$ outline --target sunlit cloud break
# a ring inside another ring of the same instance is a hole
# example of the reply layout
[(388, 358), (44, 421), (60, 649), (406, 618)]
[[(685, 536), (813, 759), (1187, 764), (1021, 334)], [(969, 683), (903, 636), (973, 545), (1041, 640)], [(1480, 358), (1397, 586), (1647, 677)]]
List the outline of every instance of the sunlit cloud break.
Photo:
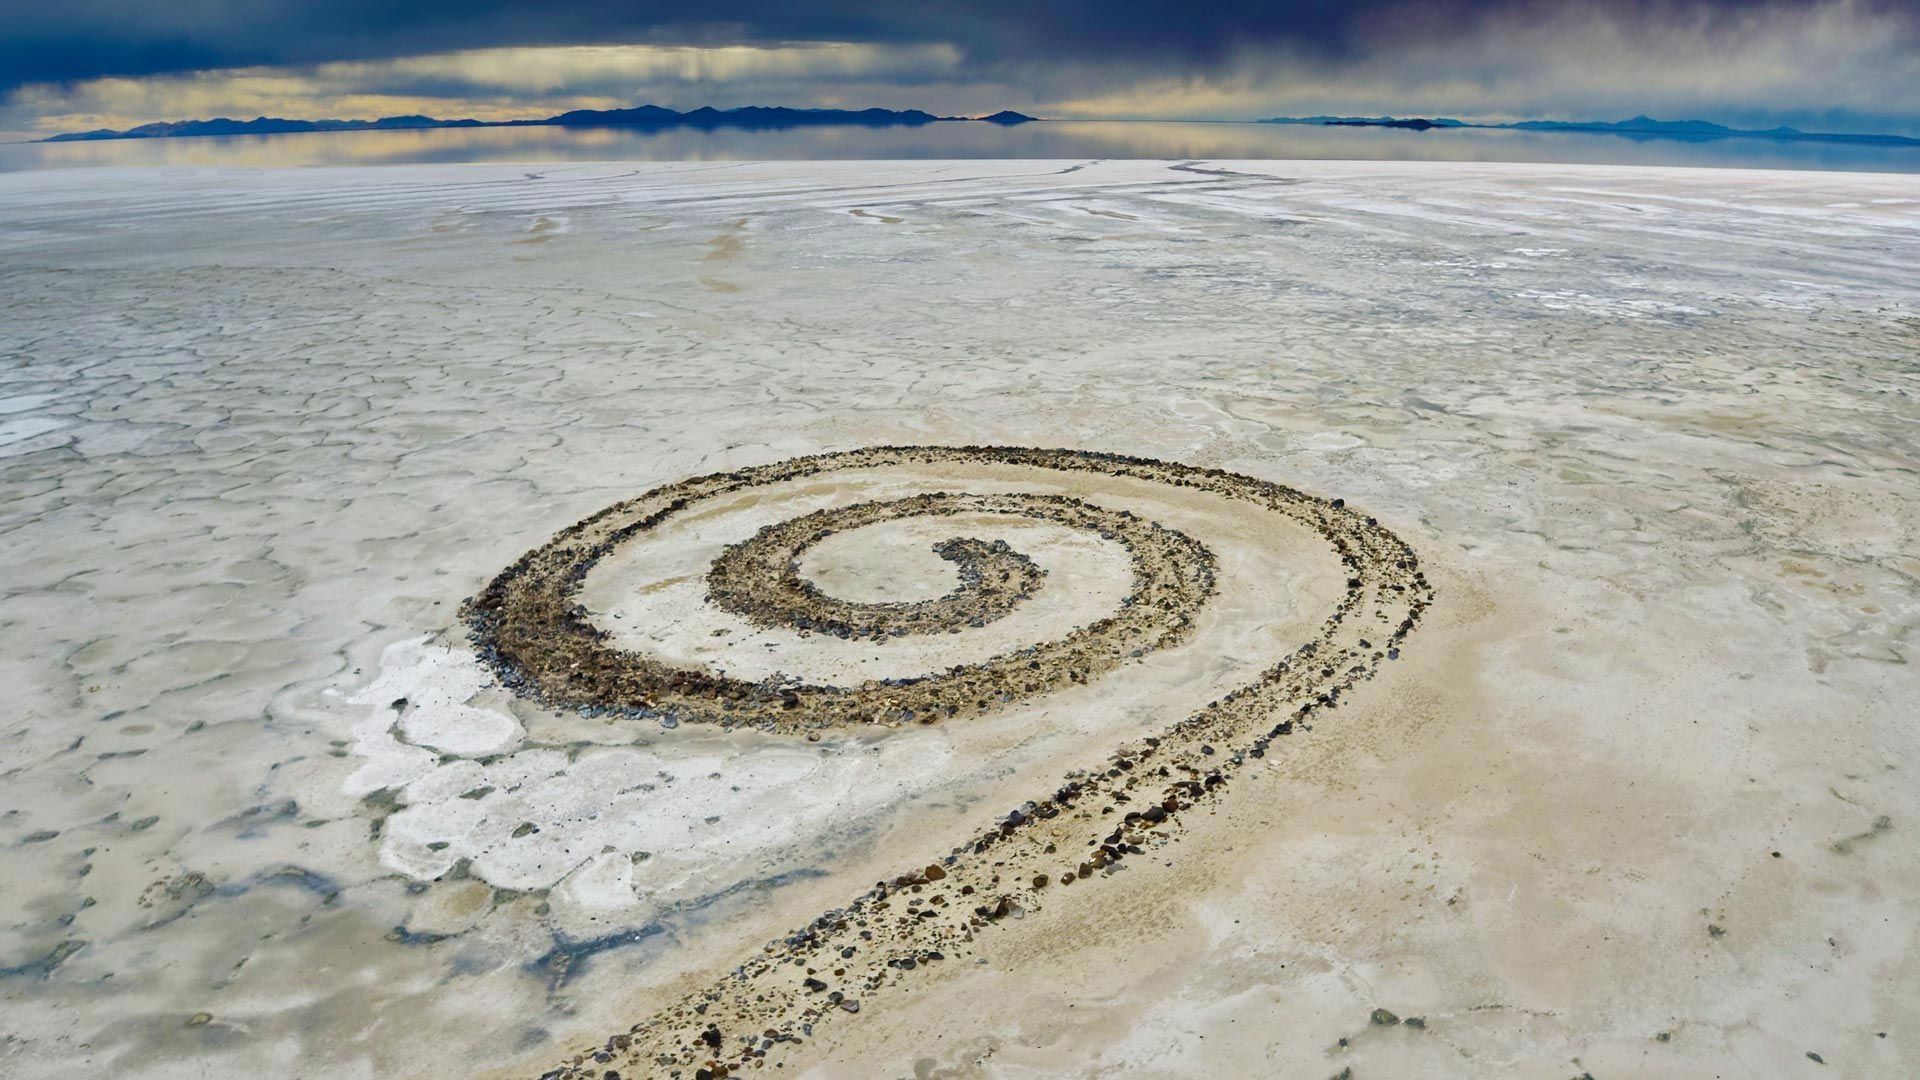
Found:
[(828, 105), (839, 92), (870, 86), (879, 91), (935, 82), (959, 69), (962, 55), (954, 46), (806, 42), (789, 44), (716, 46), (606, 45), (489, 48), (370, 61), (338, 61), (297, 68), (254, 67), (200, 71), (140, 78), (103, 77), (66, 84), (29, 84), (11, 94), (6, 107), (41, 132), (215, 115), (364, 116), (425, 112), (497, 120), (527, 118), (566, 108), (609, 107), (656, 99), (662, 103), (698, 105), (760, 93), (785, 94)]
[(770, 79), (849, 80), (911, 80), (952, 73), (960, 67), (961, 52), (949, 44), (887, 45), (835, 42), (809, 42), (772, 46), (750, 45), (710, 46), (615, 45), (492, 48), (378, 61), (328, 63), (315, 67), (312, 78), (319, 84), (392, 87), (453, 85), (525, 93), (552, 93), (765, 81)]

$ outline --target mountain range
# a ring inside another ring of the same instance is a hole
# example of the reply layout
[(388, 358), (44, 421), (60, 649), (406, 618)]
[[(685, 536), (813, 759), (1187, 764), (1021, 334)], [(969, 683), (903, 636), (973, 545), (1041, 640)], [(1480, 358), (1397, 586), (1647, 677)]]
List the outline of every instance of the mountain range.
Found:
[(846, 125), (873, 127), (915, 126), (939, 122), (979, 121), (1010, 126), (1038, 119), (1008, 109), (985, 117), (938, 116), (918, 110), (848, 110), (750, 106), (725, 110), (706, 107), (684, 112), (653, 105), (610, 110), (575, 110), (542, 119), (489, 122), (470, 119), (441, 119), (420, 115), (393, 116), (374, 120), (307, 120), (261, 117), (252, 120), (216, 119), (154, 122), (123, 130), (104, 129), (55, 135), (40, 141), (55, 142), (342, 131), (534, 126), (667, 128), (671, 127), (777, 129), (803, 126)]
[[(1039, 119), (1009, 109), (983, 117), (938, 116), (923, 111), (874, 108), (855, 110), (749, 106), (724, 110), (706, 107), (684, 112), (649, 104), (631, 108), (604, 110), (575, 110), (540, 119), (497, 121), (406, 115), (369, 120), (258, 118), (247, 120), (224, 118), (149, 123), (124, 130), (103, 129), (53, 135), (44, 142), (349, 131), (532, 126), (714, 129), (735, 128), (767, 130), (809, 126), (846, 125), (880, 128), (948, 122), (984, 122), (1011, 126)], [(1474, 123), (1452, 118), (1323, 116), (1264, 118), (1257, 123), (1355, 127), (1383, 127), (1421, 131), (1464, 128), (1609, 134), (1639, 139), (1677, 139), (1693, 141), (1736, 138), (1920, 147), (1920, 138), (1885, 134), (1808, 132), (1784, 126), (1767, 129), (1741, 129), (1702, 120), (1660, 121), (1643, 115), (1620, 121), (1523, 121), (1511, 123)]]
[(1784, 126), (1767, 129), (1740, 129), (1701, 120), (1661, 121), (1643, 115), (1620, 121), (1525, 121), (1501, 124), (1472, 123), (1450, 118), (1340, 117), (1335, 116), (1277, 117), (1257, 121), (1269, 124), (1302, 124), (1326, 126), (1371, 126), (1419, 130), (1465, 128), (1603, 133), (1638, 138), (1667, 138), (1699, 141), (1726, 138), (1760, 138), (1780, 140), (1920, 147), (1920, 139), (1897, 135), (1807, 132)]

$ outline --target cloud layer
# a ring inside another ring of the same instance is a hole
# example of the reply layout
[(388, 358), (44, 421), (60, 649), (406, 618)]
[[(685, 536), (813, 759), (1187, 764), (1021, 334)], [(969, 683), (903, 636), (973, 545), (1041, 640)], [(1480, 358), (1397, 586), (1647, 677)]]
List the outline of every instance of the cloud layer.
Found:
[(0, 12), (0, 130), (35, 133), (213, 115), (370, 116), (415, 112), (495, 120), (650, 101), (674, 106), (763, 104), (919, 107), (938, 112), (977, 112), (1010, 107), (1062, 117), (1246, 119), (1283, 113), (1395, 113), (1490, 118), (1610, 118), (1636, 114), (1920, 134), (1920, 19), (1914, 2), (1804, 0), (1740, 3), (1575, 0), (1553, 3), (1220, 3), (1199, 7), (1162, 2), (873, 4), (839, 0), (803, 5), (720, 0), (674, 12), (659, 5), (557, 0), (533, 6), (486, 0), (393, 4), (371, 0), (207, 0), (179, 6), (84, 0), (53, 4)]

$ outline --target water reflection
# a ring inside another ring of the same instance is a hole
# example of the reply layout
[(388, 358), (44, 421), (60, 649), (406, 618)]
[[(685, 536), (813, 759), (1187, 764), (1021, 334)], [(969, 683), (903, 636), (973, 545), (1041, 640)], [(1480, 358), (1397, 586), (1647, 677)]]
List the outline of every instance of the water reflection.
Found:
[(677, 161), (947, 158), (1143, 158), (1503, 161), (1920, 172), (1920, 149), (1738, 139), (1697, 142), (1661, 138), (1634, 140), (1599, 134), (1489, 130), (1411, 131), (1236, 123), (1058, 121), (1009, 127), (954, 122), (901, 128), (809, 127), (775, 130), (496, 128), (343, 132), (0, 146), (0, 171), (93, 166), (294, 166), (464, 162)]

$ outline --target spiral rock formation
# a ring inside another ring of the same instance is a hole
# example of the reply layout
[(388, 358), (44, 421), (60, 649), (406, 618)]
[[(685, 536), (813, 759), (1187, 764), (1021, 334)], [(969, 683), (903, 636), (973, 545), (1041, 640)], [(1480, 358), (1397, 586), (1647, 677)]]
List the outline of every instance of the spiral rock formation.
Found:
[(748, 679), (619, 647), (579, 599), (590, 571), (622, 546), (718, 500), (766, 486), (842, 474), (856, 480), (888, 470), (977, 468), (993, 476), (1118, 478), (1242, 504), (1318, 535), (1344, 575), (1345, 588), (1311, 634), (1224, 695), (1070, 773), (1054, 788), (1000, 814), (967, 842), (878, 884), (767, 947), (701, 992), (560, 1065), (548, 1077), (653, 1076), (714, 1079), (770, 1064), (918, 968), (964, 954), (978, 934), (1094, 889), (1122, 863), (1169, 841), (1195, 805), (1216, 803), (1241, 771), (1394, 658), (1434, 596), (1412, 550), (1388, 529), (1343, 503), (1221, 470), (1081, 451), (985, 447), (882, 447), (808, 457), (681, 481), (598, 513), (524, 556), (467, 604), (466, 615), (474, 645), (507, 686), (549, 704), (595, 715), (646, 717), (804, 733), (848, 723), (956, 722), (1078, 682), (1185, 641), (1216, 591), (1217, 556), (1189, 534), (1098, 501), (1060, 494), (940, 490), (813, 510), (770, 524), (724, 550), (704, 575), (710, 604), (751, 624), (875, 645), (993, 625), (1051, 587), (1046, 572), (1006, 543), (957, 535), (933, 546), (958, 571), (959, 587), (931, 600), (873, 602), (840, 599), (809, 581), (801, 568), (805, 553), (831, 536), (883, 523), (928, 518), (1031, 520), (1090, 534), (1124, 549), (1133, 577), (1116, 610), (1061, 635), (934, 671), (900, 678), (810, 682), (784, 673)]

